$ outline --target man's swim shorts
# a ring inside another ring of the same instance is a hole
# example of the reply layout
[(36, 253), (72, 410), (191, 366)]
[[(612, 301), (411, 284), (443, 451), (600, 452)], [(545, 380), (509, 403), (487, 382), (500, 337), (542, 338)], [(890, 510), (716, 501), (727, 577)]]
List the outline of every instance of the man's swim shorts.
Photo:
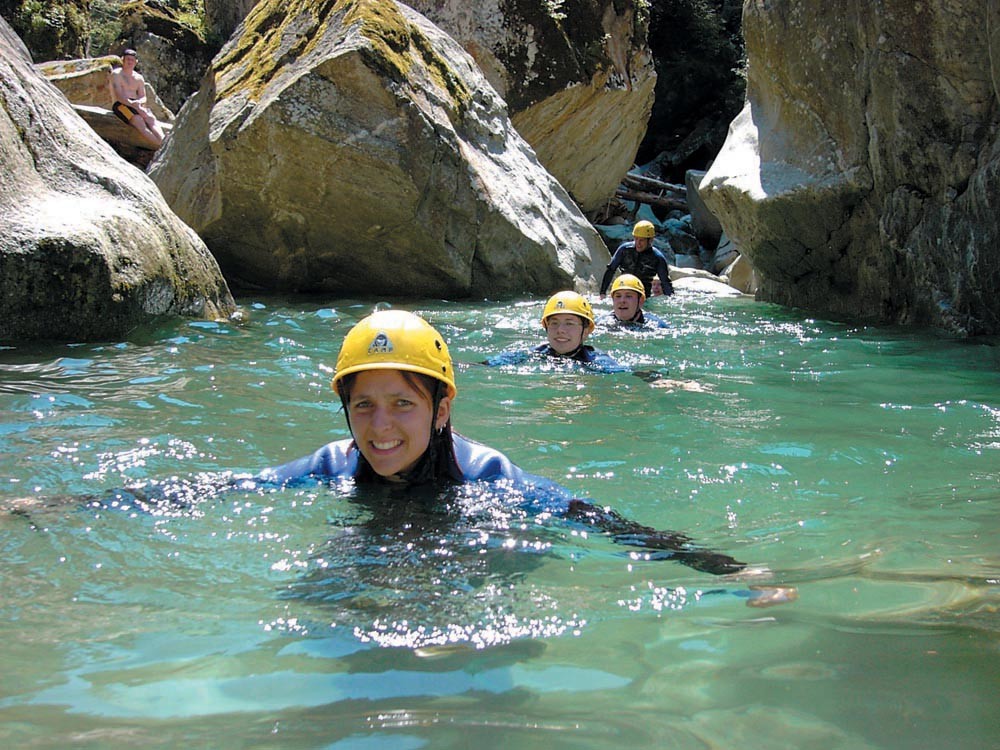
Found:
[(119, 101), (115, 101), (112, 106), (112, 110), (116, 116), (125, 123), (128, 124), (133, 116), (139, 113), (138, 110)]

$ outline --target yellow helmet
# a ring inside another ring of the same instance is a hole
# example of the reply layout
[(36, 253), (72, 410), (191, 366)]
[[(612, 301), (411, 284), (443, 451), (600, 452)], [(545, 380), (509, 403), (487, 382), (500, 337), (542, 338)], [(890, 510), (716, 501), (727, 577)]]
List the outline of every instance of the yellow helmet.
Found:
[(577, 292), (571, 291), (561, 291), (550, 297), (545, 306), (541, 320), (543, 327), (547, 327), (548, 318), (557, 314), (571, 314), (576, 315), (584, 319), (586, 332), (588, 334), (593, 330), (595, 325), (592, 308), (588, 300)]
[(640, 301), (644, 301), (646, 297), (645, 289), (641, 280), (637, 277), (631, 274), (622, 274), (616, 278), (611, 287), (610, 294), (613, 295), (616, 291), (624, 289), (634, 291), (638, 293), (640, 297)]
[(655, 227), (649, 220), (641, 220), (636, 223), (633, 228), (632, 235), (635, 237), (651, 239), (655, 237)]
[(454, 398), (457, 392), (452, 361), (446, 344), (438, 332), (422, 318), (411, 312), (400, 310), (382, 310), (374, 313), (358, 322), (345, 337), (338, 356), (332, 386), (339, 393), (339, 382), (348, 375), (363, 371), (381, 369), (394, 369), (423, 374), (441, 381), (447, 386), (447, 396)]

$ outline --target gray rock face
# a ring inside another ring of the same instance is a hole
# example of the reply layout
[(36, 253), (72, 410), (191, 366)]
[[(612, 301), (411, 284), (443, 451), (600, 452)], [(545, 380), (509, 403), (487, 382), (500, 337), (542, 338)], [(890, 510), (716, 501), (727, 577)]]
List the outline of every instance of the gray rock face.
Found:
[(210, 35), (223, 40), (228, 39), (256, 3), (258, 0), (204, 0), (206, 26)]
[(0, 339), (54, 339), (75, 341), (119, 338), (139, 324), (165, 313), (217, 318), (234, 310), (234, 302), (215, 262), (195, 233), (172, 213), (151, 180), (119, 158), (72, 109), (65, 97), (34, 70), (26, 49), (7, 24), (0, 19), (0, 158), (5, 176), (0, 189)]
[(701, 185), (702, 195), (725, 229), (760, 274), (760, 297), (826, 314), (908, 324), (930, 324), (965, 334), (1000, 333), (1000, 217), (994, 204), (1000, 189), (999, 101), (1000, 5), (996, 0), (933, 0), (916, 4), (898, 1), (849, 6), (779, 0), (744, 5), (744, 25), (749, 63), (747, 106), (731, 127), (727, 142)]
[[(421, 13), (462, 45), (500, 96), (507, 102), (513, 124), (536, 153), (540, 162), (569, 192), (586, 213), (599, 209), (612, 197), (622, 176), (632, 167), (652, 110), (656, 75), (647, 42), (647, 11), (635, 0), (453, 0), (409, 0), (405, 4)], [(226, 39), (255, 4), (256, 0), (205, 0), (209, 27)]]
[(542, 164), (571, 194), (585, 212), (597, 211), (612, 197), (624, 174), (632, 167), (652, 110), (656, 75), (647, 41), (646, 15), (633, 0), (570, 0), (558, 3), (534, 0), (409, 0), (408, 4), (422, 13), (459, 42), (471, 54), (492, 85), (508, 103), (514, 125), (533, 148)]
[(370, 0), (331, 3), (303, 0), (291, 14), (283, 1), (262, 0), (213, 63), (213, 76), (179, 113), (172, 135), (149, 170), (171, 205), (206, 240), (233, 283), (264, 288), (342, 294), (463, 297), (594, 286), (608, 258), (606, 247), (557, 181), (540, 166), (533, 152), (511, 125), (502, 102), (467, 55), (452, 39), (406, 5)]

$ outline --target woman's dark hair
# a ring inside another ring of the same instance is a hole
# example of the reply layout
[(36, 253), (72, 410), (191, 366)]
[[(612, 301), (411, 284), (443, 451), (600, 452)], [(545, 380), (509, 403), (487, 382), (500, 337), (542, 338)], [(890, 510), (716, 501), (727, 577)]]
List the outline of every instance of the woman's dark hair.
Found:
[[(450, 416), (444, 427), (437, 431), (432, 418), (431, 432), (428, 448), (411, 471), (403, 477), (408, 484), (425, 484), (443, 480), (459, 482), (463, 478), (454, 454)], [(439, 404), (448, 390), (444, 381), (425, 375), (399, 369), (402, 377), (421, 394), (427, 397), (431, 405), (432, 415), (436, 416)], [(338, 384), (339, 393), (349, 428), (352, 432), (349, 407), (350, 393), (359, 372), (344, 377)], [(358, 468), (355, 480), (362, 482), (385, 481), (372, 468), (358, 448)]]

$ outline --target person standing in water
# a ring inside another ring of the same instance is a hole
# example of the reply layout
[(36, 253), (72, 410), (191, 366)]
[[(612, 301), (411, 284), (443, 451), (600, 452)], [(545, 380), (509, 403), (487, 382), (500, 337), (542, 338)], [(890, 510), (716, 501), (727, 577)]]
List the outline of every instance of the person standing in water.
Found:
[(494, 366), (521, 364), (533, 358), (547, 358), (578, 362), (600, 372), (628, 372), (627, 368), (606, 353), (584, 343), (596, 326), (592, 306), (586, 298), (574, 291), (561, 291), (550, 297), (545, 306), (541, 318), (541, 323), (546, 332), (547, 342), (529, 350), (502, 352), (486, 360), (484, 364)]
[(622, 272), (634, 275), (641, 279), (647, 299), (653, 296), (652, 283), (653, 276), (659, 275), (663, 295), (673, 295), (673, 288), (670, 281), (668, 259), (652, 244), (656, 229), (650, 221), (641, 220), (634, 225), (632, 233), (634, 239), (619, 245), (608, 264), (600, 286), (600, 296), (602, 300), (617, 270), (621, 268)]
[(109, 80), (109, 87), (112, 103), (112, 110), (119, 119), (136, 129), (150, 144), (153, 149), (160, 148), (164, 139), (164, 133), (153, 112), (148, 108), (146, 94), (144, 77), (135, 70), (138, 60), (136, 50), (126, 49), (122, 55), (122, 66), (112, 70)]
[(643, 307), (646, 297), (644, 286), (639, 278), (630, 274), (623, 274), (616, 278), (611, 287), (612, 311), (597, 318), (596, 324), (609, 329), (656, 329), (668, 328), (669, 324), (657, 315), (644, 311)]

